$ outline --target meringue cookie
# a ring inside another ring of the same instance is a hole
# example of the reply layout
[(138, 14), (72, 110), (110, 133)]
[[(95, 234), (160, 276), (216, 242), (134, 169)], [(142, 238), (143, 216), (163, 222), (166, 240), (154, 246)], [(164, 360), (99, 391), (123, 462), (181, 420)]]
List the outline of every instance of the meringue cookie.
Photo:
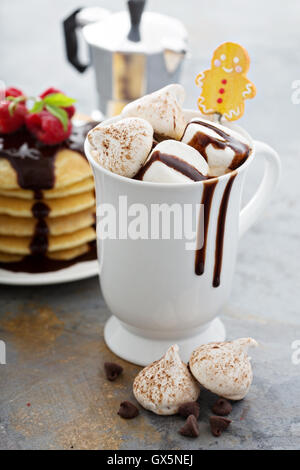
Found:
[(246, 160), (250, 152), (250, 147), (246, 138), (235, 131), (220, 124), (199, 118), (193, 118), (187, 125), (181, 141), (193, 147), (200, 152), (207, 161), (210, 169), (209, 176), (219, 176), (237, 168)]
[(164, 140), (155, 146), (144, 165), (137, 176), (137, 178), (146, 181), (161, 183), (183, 183), (203, 180), (207, 176), (209, 169), (207, 163), (197, 150), (181, 142), (173, 140)]
[(149, 94), (130, 103), (123, 108), (122, 115), (125, 117), (133, 116), (145, 119), (151, 124), (156, 134), (179, 140), (182, 136), (186, 125), (186, 121), (183, 113), (182, 106), (184, 100), (185, 94), (184, 88), (178, 84), (171, 84), (151, 94)]
[(253, 375), (250, 360), (247, 354), (248, 347), (253, 346), (257, 346), (257, 342), (251, 338), (242, 338), (228, 342), (211, 343), (203, 345), (196, 349), (192, 354), (189, 363), (190, 370), (199, 383), (212, 392), (222, 397), (233, 400), (240, 400), (244, 398), (248, 392), (253, 379)]
[(176, 414), (183, 403), (187, 402), (194, 401), (198, 398), (200, 391), (199, 386), (190, 373), (185, 363), (181, 361), (178, 351), (178, 345), (174, 345), (169, 348), (164, 357), (143, 369), (134, 380), (133, 388), (133, 392), (136, 399), (144, 408), (160, 415), (169, 415)]
[(91, 153), (94, 159), (102, 166), (108, 170), (119, 175), (131, 178), (137, 173), (144, 163), (148, 156), (151, 150), (153, 141), (153, 128), (146, 120), (138, 118), (128, 118), (106, 125), (98, 125), (88, 133), (88, 139), (92, 148)]

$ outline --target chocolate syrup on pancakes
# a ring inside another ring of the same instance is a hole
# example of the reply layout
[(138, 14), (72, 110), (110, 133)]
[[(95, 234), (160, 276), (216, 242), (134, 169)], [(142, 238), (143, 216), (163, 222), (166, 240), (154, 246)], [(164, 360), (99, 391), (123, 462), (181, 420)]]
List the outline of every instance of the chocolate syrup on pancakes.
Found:
[[(0, 267), (13, 271), (40, 272), (45, 272), (62, 269), (73, 264), (75, 260), (65, 261), (60, 261), (50, 260), (45, 256), (48, 250), (48, 238), (49, 232), (46, 219), (49, 214), (50, 210), (45, 201), (40, 201), (43, 196), (42, 190), (53, 189), (55, 184), (55, 161), (58, 150), (69, 149), (78, 152), (85, 158), (84, 153), (84, 141), (87, 134), (99, 122), (89, 122), (79, 126), (73, 126), (72, 134), (67, 140), (57, 145), (52, 146), (46, 145), (38, 141), (25, 127), (12, 134), (0, 135), (0, 158), (7, 159), (16, 172), (19, 186), (24, 189), (33, 191), (36, 202), (33, 204), (32, 209), (33, 216), (37, 221), (32, 239), (30, 245), (31, 256), (25, 257), (21, 262), (15, 263), (0, 263)], [(88, 256), (96, 257), (94, 248), (92, 255), (90, 250)]]
[(57, 145), (46, 145), (40, 142), (24, 128), (12, 134), (0, 134), (0, 158), (4, 158), (8, 160), (17, 173), (18, 184), (21, 188), (35, 191), (35, 199), (41, 199), (42, 194), (41, 190), (48, 190), (53, 188), (55, 184), (55, 161), (58, 150), (69, 149), (79, 152), (84, 158), (84, 141), (87, 133), (98, 124), (94, 122), (90, 122), (79, 126), (74, 126), (72, 133), (67, 140)]
[(30, 246), (30, 250), (33, 255), (40, 254), (45, 255), (48, 249), (48, 238), (49, 230), (47, 224), (47, 222), (42, 218), (37, 221), (34, 234), (31, 241)]
[(24, 257), (21, 261), (17, 262), (9, 263), (0, 263), (0, 268), (8, 270), (14, 272), (24, 272), (33, 274), (42, 273), (52, 272), (67, 268), (73, 265), (73, 264), (87, 261), (91, 261), (97, 259), (96, 241), (94, 241), (89, 243), (89, 250), (87, 253), (80, 256), (75, 259), (67, 260), (57, 260), (51, 259), (43, 255), (39, 254), (34, 254)]
[[(4, 158), (8, 160), (11, 165), (16, 171), (18, 183), (20, 187), (27, 190), (40, 191), (44, 189), (52, 189), (55, 183), (54, 166), (55, 159), (59, 146), (47, 146), (40, 143), (24, 128), (15, 133), (6, 135), (0, 135), (0, 158)], [(41, 194), (38, 192), (39, 199)]]
[(207, 160), (208, 158), (206, 152), (207, 145), (211, 145), (215, 148), (219, 150), (223, 150), (227, 147), (231, 148), (234, 152), (234, 156), (231, 164), (229, 169), (233, 170), (240, 166), (245, 162), (248, 157), (250, 153), (250, 147), (246, 144), (233, 137), (229, 134), (215, 126), (206, 122), (196, 120), (187, 124), (187, 128), (191, 124), (195, 123), (208, 128), (212, 130), (217, 134), (225, 140), (218, 139), (215, 137), (206, 134), (200, 131), (201, 130), (197, 131), (188, 144), (200, 152), (203, 157)]

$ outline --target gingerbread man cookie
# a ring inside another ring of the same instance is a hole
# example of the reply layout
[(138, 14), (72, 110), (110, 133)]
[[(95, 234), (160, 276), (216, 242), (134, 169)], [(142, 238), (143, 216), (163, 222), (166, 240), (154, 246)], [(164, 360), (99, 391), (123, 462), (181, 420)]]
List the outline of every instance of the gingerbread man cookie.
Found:
[(229, 121), (233, 121), (238, 119), (244, 114), (244, 100), (253, 98), (256, 93), (256, 89), (254, 85), (246, 76), (249, 69), (250, 61), (247, 51), (240, 45), (232, 42), (228, 42), (219, 46), (214, 53), (211, 64), (211, 69), (205, 71), (199, 74), (196, 78), (196, 83), (201, 89), (201, 94), (198, 100), (198, 107), (203, 114), (211, 114), (216, 113), (223, 116)]

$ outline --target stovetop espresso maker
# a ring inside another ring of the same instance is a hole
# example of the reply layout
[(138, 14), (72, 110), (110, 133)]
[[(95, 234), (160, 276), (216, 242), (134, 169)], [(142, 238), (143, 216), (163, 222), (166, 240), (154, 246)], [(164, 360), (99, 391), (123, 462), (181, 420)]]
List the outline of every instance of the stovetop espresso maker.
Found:
[[(157, 13), (149, 12), (144, 12), (145, 0), (128, 0), (128, 10), (112, 14), (102, 9), (94, 10), (94, 22), (92, 10), (86, 14), (86, 9), (79, 9), (72, 13), (64, 22), (65, 41), (68, 61), (82, 74), (91, 64), (95, 73), (99, 109), (104, 115), (109, 117), (119, 114), (124, 106), (129, 102), (173, 82), (179, 82), (182, 63), (187, 50), (187, 33), (182, 23), (177, 19)], [(78, 56), (78, 50), (76, 29), (82, 26), (82, 34), (89, 46), (90, 54), (90, 64), (82, 64)]]

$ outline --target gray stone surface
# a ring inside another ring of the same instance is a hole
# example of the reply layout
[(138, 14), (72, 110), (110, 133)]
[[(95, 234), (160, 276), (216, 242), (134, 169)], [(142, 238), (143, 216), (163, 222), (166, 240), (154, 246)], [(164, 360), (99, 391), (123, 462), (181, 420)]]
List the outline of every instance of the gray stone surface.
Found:
[[(73, 284), (38, 288), (23, 288), (0, 286), (0, 339), (6, 340), (8, 365), (0, 367), (0, 449), (80, 448), (101, 449), (107, 448), (190, 449), (298, 449), (300, 440), (300, 366), (292, 363), (292, 342), (300, 338), (299, 295), (299, 211), (300, 189), (298, 175), (300, 171), (299, 106), (291, 104), (292, 81), (300, 78), (299, 25), (300, 3), (296, 0), (283, 4), (281, 0), (265, 1), (216, 0), (149, 1), (149, 8), (172, 14), (185, 22), (191, 37), (191, 56), (185, 67), (183, 81), (188, 90), (188, 105), (194, 107), (198, 89), (193, 85), (195, 75), (209, 64), (211, 52), (223, 40), (234, 40), (246, 46), (253, 60), (249, 76), (255, 83), (258, 91), (256, 99), (246, 104), (246, 112), (242, 122), (252, 135), (273, 145), (282, 156), (283, 170), (281, 182), (271, 204), (258, 224), (241, 240), (231, 300), (221, 314), (230, 338), (252, 335), (261, 345), (253, 354), (255, 380), (247, 398), (234, 406), (231, 429), (218, 439), (212, 437), (208, 429), (209, 404), (215, 399), (204, 391), (201, 397), (201, 436), (193, 441), (177, 434), (182, 421), (177, 417), (161, 418), (146, 412), (130, 423), (120, 420), (116, 415), (119, 401), (129, 398), (131, 381), (139, 368), (128, 364), (123, 378), (113, 385), (105, 381), (102, 368), (103, 361), (114, 357), (103, 344), (103, 326), (108, 314), (96, 278)], [(89, 113), (94, 103), (92, 72), (81, 76), (66, 64), (63, 53), (60, 20), (78, 4), (73, 1), (0, 0), (0, 78), (34, 93), (49, 85), (57, 85), (78, 99), (78, 108)], [(250, 171), (245, 190), (245, 200), (254, 192), (261, 174), (261, 166), (259, 162)], [(88, 2), (119, 10), (123, 1)]]

